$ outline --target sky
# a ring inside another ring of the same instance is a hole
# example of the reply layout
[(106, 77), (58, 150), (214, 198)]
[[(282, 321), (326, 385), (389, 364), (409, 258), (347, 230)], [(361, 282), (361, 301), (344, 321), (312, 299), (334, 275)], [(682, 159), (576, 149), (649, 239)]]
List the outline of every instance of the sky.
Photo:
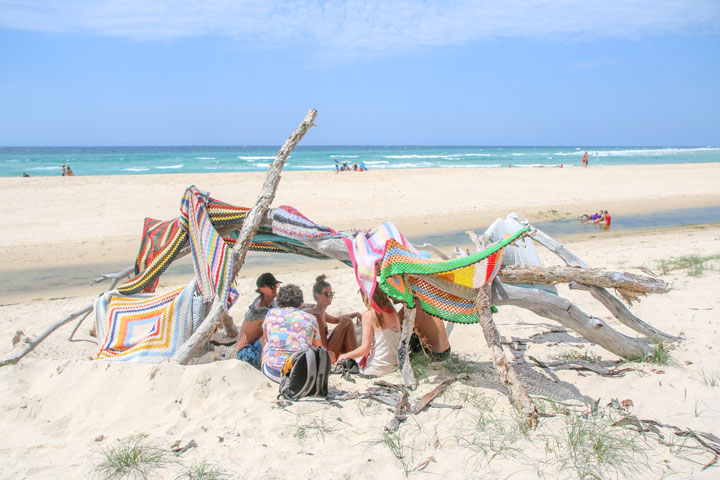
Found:
[(281, 145), (311, 107), (318, 110), (316, 125), (303, 141), (303, 145), (469, 145), (720, 146), (720, 0), (387, 0), (287, 1), (251, 0), (0, 0), (0, 146), (250, 145)]

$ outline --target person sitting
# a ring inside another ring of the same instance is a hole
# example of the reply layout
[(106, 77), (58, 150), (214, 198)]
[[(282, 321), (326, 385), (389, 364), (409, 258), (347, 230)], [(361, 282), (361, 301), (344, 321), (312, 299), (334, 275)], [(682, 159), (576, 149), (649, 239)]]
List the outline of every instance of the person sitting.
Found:
[(297, 285), (289, 284), (280, 288), (277, 295), (277, 307), (272, 308), (268, 311), (263, 324), (263, 336), (265, 343), (262, 352), (261, 372), (273, 382), (281, 382), (280, 373), (287, 358), (294, 353), (306, 350), (309, 346), (321, 347), (322, 345), (317, 321), (314, 316), (299, 309), (303, 301), (302, 291)]
[[(325, 275), (321, 275), (316, 278), (316, 282), (313, 287), (313, 295), (317, 304), (304, 304), (302, 309), (314, 315), (319, 325), (322, 346), (327, 349), (330, 354), (333, 361), (342, 353), (351, 351), (357, 348), (357, 339), (352, 319), (361, 317), (357, 311), (335, 317), (326, 312), (327, 307), (331, 304), (334, 296), (331, 285), (327, 282)], [(328, 323), (336, 325), (332, 332), (328, 332)]]
[[(418, 306), (415, 316), (414, 332), (410, 339), (409, 347), (410, 355), (413, 356), (417, 354), (423, 353), (431, 359), (435, 361), (442, 361), (448, 358), (452, 354), (444, 321), (437, 317), (430, 315)], [(404, 306), (400, 312), (401, 317), (404, 319), (407, 312)]]
[(248, 363), (258, 369), (260, 369), (261, 363), (261, 358), (262, 344), (260, 340), (263, 332), (262, 323), (269, 309), (277, 306), (275, 300), (277, 293), (277, 289), (280, 282), (270, 273), (264, 273), (257, 278), (256, 282), (258, 297), (251, 303), (245, 316), (238, 335), (237, 346), (237, 359)]
[(352, 351), (342, 354), (338, 357), (338, 361), (346, 359), (356, 359), (361, 373), (367, 376), (379, 376), (389, 372), (398, 365), (398, 349), (401, 333), (401, 321), (390, 300), (380, 289), (376, 288), (372, 297), (375, 304), (380, 308), (379, 312), (373, 309), (365, 293), (361, 292), (362, 298), (368, 310), (362, 314), (361, 320), (362, 324), (362, 336), (361, 345)]
[[(602, 209), (593, 214), (586, 220), (581, 223), (596, 223), (598, 222), (603, 211)], [(586, 214), (582, 216), (587, 216), (587, 214)]]

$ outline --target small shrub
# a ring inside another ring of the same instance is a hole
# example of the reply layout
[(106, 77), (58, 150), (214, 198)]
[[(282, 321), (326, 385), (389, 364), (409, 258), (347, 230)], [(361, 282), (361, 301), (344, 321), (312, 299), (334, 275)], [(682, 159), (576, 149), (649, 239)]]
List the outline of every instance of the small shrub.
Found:
[(142, 438), (134, 438), (108, 449), (102, 449), (101, 461), (95, 468), (96, 475), (100, 478), (113, 480), (118, 479), (146, 479), (152, 473), (167, 466), (173, 462), (169, 451), (148, 443)]

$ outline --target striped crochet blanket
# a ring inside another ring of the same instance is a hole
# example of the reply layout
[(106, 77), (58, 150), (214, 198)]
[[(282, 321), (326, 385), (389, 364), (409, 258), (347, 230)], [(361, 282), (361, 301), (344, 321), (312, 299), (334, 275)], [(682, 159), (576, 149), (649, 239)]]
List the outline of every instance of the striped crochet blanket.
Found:
[[(161, 274), (166, 270), (191, 237), (188, 233), (194, 228), (193, 254), (200, 249), (205, 249), (200, 258), (193, 261), (196, 271), (206, 272), (201, 291), (215, 293), (219, 282), (221, 292), (227, 292), (225, 272), (230, 272), (226, 245), (231, 248), (236, 238), (229, 237), (221, 238), (213, 227), (231, 224), (241, 224), (250, 209), (243, 207), (236, 207), (209, 197), (192, 185), (186, 190), (181, 203), (181, 216), (173, 220), (163, 221), (145, 218), (140, 249), (135, 262), (135, 276), (117, 288), (120, 293), (127, 295), (143, 292), (149, 293), (155, 291)], [(208, 283), (215, 285), (214, 289), (208, 288)], [(217, 253), (222, 253), (219, 257), (211, 256)]]
[(378, 229), (372, 231), (367, 235), (356, 237), (355, 242), (349, 244), (358, 282), (363, 290), (370, 296), (375, 287), (379, 288), (390, 297), (400, 300), (411, 308), (415, 307), (415, 298), (419, 299), (421, 308), (430, 314), (448, 321), (459, 323), (475, 323), (479, 321), (476, 308), (473, 302), (453, 294), (449, 290), (441, 288), (441, 284), (457, 286), (468, 289), (478, 289), (492, 281), (499, 271), (502, 263), (503, 248), (529, 231), (529, 228), (523, 228), (501, 241), (482, 251), (466, 257), (445, 261), (437, 259), (431, 259), (412, 248), (392, 224), (385, 223)]
[(173, 356), (176, 351), (190, 336), (204, 318), (209, 305), (202, 301), (202, 297), (196, 295), (196, 281), (192, 280), (187, 285), (159, 295), (152, 294), (122, 295), (115, 291), (108, 292), (95, 300), (95, 320), (97, 336), (102, 342), (96, 358), (107, 360), (144, 363), (158, 363)]

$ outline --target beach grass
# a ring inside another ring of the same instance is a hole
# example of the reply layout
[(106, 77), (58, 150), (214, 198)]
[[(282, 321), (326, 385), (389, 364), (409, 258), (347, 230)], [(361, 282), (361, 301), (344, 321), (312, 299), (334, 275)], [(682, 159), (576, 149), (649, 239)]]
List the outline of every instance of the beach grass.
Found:
[(237, 475), (223, 468), (217, 464), (203, 460), (192, 464), (184, 469), (175, 479), (178, 480), (227, 480), (237, 478)]
[(325, 420), (324, 413), (320, 417), (314, 416), (306, 421), (302, 416), (298, 415), (298, 423), (296, 423), (294, 427), (293, 436), (299, 440), (310, 439), (320, 439), (324, 440), (326, 435), (337, 430)]
[(670, 351), (673, 347), (665, 344), (661, 342), (654, 345), (653, 350), (650, 352), (638, 357), (631, 357), (627, 359), (629, 362), (644, 363), (656, 365), (667, 365), (672, 363), (671, 358)]
[(601, 357), (587, 351), (581, 352), (569, 350), (560, 353), (556, 358), (560, 359), (575, 360), (583, 360), (594, 364), (598, 363), (603, 360)]
[(571, 478), (592, 479), (615, 478), (631, 478), (649, 470), (647, 453), (649, 446), (644, 435), (638, 431), (612, 425), (618, 419), (611, 409), (599, 409), (591, 412), (572, 412), (564, 417), (566, 424), (560, 432), (552, 435), (543, 435), (545, 442), (546, 460), (540, 464), (540, 474), (548, 467), (554, 473), (572, 471)]
[(119, 479), (146, 479), (151, 474), (174, 463), (172, 456), (170, 451), (159, 447), (143, 438), (132, 438), (115, 446), (105, 449), (101, 449), (100, 461), (95, 467), (94, 472), (98, 478), (110, 480)]
[(676, 258), (664, 259), (658, 260), (658, 265), (659, 271), (663, 274), (678, 270), (686, 270), (689, 276), (702, 276), (706, 269), (717, 270), (717, 264), (715, 263), (720, 261), (720, 255), (687, 255)]

